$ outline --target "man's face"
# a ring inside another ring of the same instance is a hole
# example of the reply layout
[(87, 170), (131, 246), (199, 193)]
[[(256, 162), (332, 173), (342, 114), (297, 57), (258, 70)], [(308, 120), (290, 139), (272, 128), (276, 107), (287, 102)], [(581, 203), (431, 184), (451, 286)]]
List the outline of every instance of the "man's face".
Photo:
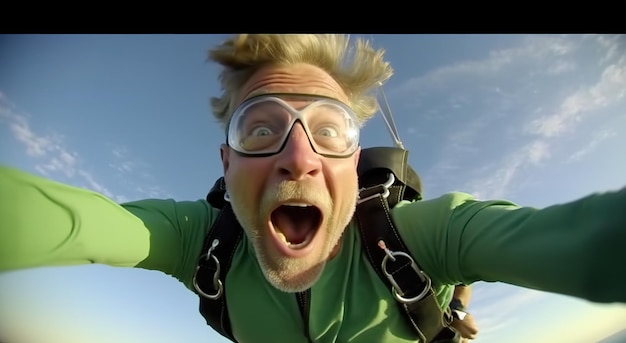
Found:
[[(223, 145), (221, 149), (226, 185), (234, 212), (245, 231), (254, 249), (259, 263), (268, 281), (281, 290), (290, 292), (301, 291), (310, 287), (319, 277), (327, 260), (337, 252), (339, 241), (354, 212), (358, 193), (357, 165), (360, 149), (346, 157), (336, 158), (323, 156), (314, 151), (308, 136), (301, 122), (296, 121), (288, 135), (282, 149), (276, 154), (260, 157), (241, 156), (228, 145)], [(341, 88), (327, 73), (315, 67), (305, 64), (288, 67), (265, 67), (256, 72), (239, 92), (239, 103), (260, 94), (273, 93), (294, 93), (326, 96), (347, 103), (347, 97)], [(284, 97), (284, 101), (297, 111), (310, 103), (296, 98)], [(318, 114), (311, 112), (305, 122), (313, 121)], [(268, 133), (260, 130), (263, 135)]]

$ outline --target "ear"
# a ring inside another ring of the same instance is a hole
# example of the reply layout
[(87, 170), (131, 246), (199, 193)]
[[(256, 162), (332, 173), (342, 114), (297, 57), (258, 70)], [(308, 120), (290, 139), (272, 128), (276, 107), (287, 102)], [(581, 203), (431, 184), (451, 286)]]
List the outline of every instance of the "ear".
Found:
[(227, 171), (229, 166), (229, 162), (230, 148), (229, 146), (225, 144), (221, 144), (220, 149), (221, 160), (222, 162), (224, 175), (225, 175)]

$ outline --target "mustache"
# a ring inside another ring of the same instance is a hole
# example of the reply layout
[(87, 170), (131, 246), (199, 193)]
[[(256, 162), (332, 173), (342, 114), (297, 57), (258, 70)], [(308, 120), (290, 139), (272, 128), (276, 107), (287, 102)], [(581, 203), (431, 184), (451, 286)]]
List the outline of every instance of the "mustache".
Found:
[(329, 207), (332, 208), (332, 198), (327, 189), (311, 182), (303, 181), (283, 181), (276, 184), (266, 190), (263, 195), (262, 204), (266, 206), (274, 203), (292, 200), (294, 199), (307, 200), (319, 206)]

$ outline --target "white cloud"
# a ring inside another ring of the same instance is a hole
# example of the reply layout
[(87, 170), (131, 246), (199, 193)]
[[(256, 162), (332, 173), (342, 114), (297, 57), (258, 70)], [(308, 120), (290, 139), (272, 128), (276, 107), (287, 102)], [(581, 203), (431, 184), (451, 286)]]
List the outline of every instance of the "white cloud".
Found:
[(142, 161), (127, 148), (118, 144), (108, 143), (113, 159), (108, 165), (111, 169), (115, 170), (122, 184), (137, 193), (139, 197), (156, 198), (169, 198), (174, 197), (166, 190), (156, 184), (155, 177), (148, 171), (152, 168), (148, 164)]
[(87, 187), (110, 198), (114, 198), (115, 197), (111, 191), (110, 191), (104, 186), (95, 180), (93, 176), (89, 173), (83, 170), (81, 170), (77, 173), (81, 176), (82, 176), (87, 183)]
[(624, 46), (625, 40), (623, 35), (618, 34), (614, 35), (588, 35), (585, 37), (591, 37), (605, 53), (604, 57), (598, 62), (602, 65), (608, 63), (615, 58), (622, 54)]
[(162, 188), (158, 186), (154, 186), (144, 187), (139, 186), (135, 190), (139, 193), (148, 198), (155, 198), (172, 197), (169, 193)]
[[(511, 192), (524, 187), (530, 168), (544, 167), (547, 162), (565, 161), (569, 156), (560, 156), (563, 138), (573, 139), (591, 128), (580, 125), (591, 118), (596, 124), (604, 118), (625, 112), (611, 108), (623, 104), (626, 97), (626, 56), (622, 36), (527, 36), (519, 46), (491, 52), (483, 59), (462, 62), (440, 68), (411, 79), (391, 93), (409, 95), (414, 104), (415, 97), (430, 98), (430, 102), (420, 100), (421, 113), (433, 112), (432, 107), (424, 107), (429, 103), (445, 114), (445, 107), (464, 108), (459, 112), (447, 110), (447, 122), (453, 124), (446, 133), (439, 158), (425, 176), (428, 184), (441, 184), (448, 188), (443, 191), (459, 189), (469, 192), (480, 198), (500, 198), (512, 196)], [(570, 161), (582, 158), (603, 140), (612, 136), (605, 132), (595, 137), (589, 145), (570, 156)], [(592, 62), (600, 60), (606, 61), (601, 68)], [(465, 180), (459, 179), (459, 170), (466, 176)], [(431, 120), (426, 116), (421, 116), (420, 120)]]
[(590, 142), (585, 146), (579, 150), (570, 155), (568, 162), (575, 162), (580, 161), (583, 157), (587, 155), (595, 149), (599, 144), (608, 139), (616, 136), (616, 132), (612, 130), (604, 130), (595, 133), (592, 138)]
[(547, 69), (546, 73), (552, 75), (556, 75), (565, 73), (570, 72), (576, 70), (576, 65), (573, 61), (563, 60), (557, 60), (551, 64)]
[(458, 176), (467, 174), (468, 166), (468, 161), (476, 160), (481, 153), (480, 146), (475, 142), (482, 138), (481, 133), (490, 128), (489, 123), (490, 118), (486, 114), (467, 119), (463, 124), (462, 128), (446, 134), (445, 141), (438, 144), (437, 148), (441, 150), (440, 158), (434, 163), (428, 171), (420, 173), (429, 189), (436, 187), (439, 185), (445, 185), (446, 189), (441, 190), (444, 192), (455, 190), (460, 190), (461, 184)]
[[(71, 181), (72, 184), (81, 184), (85, 183), (84, 187), (104, 195), (116, 201), (121, 202), (126, 200), (125, 196), (113, 193), (99, 182), (87, 171), (79, 167), (80, 163), (78, 153), (70, 150), (64, 145), (62, 136), (54, 133), (43, 135), (38, 133), (31, 128), (27, 115), (18, 112), (15, 107), (3, 93), (0, 93), (0, 118), (8, 122), (8, 125), (15, 139), (24, 146), (26, 154), (36, 160), (35, 164), (33, 168), (42, 175), (55, 179), (64, 177)], [(74, 178), (77, 176), (81, 177), (78, 179)]]
[(570, 131), (586, 116), (594, 114), (596, 110), (609, 106), (623, 99), (626, 94), (626, 57), (622, 57), (619, 61), (605, 68), (598, 82), (590, 87), (582, 88), (565, 98), (556, 111), (552, 114), (548, 115), (532, 120), (527, 127), (527, 131), (532, 134), (542, 136), (548, 138), (555, 137)]
[(482, 282), (472, 285), (472, 300), (470, 304), (470, 311), (479, 324), (480, 331), (478, 336), (482, 339), (488, 340), (493, 332), (494, 337), (498, 337), (501, 332), (505, 332), (510, 328), (518, 326), (523, 319), (515, 314), (529, 307), (532, 303), (541, 301), (548, 294), (541, 292), (524, 288), (499, 284), (495, 287), (496, 284)]
[(499, 165), (494, 163), (483, 166), (477, 174), (482, 176), (470, 180), (464, 188), (466, 192), (470, 193), (478, 199), (490, 199), (505, 198), (510, 186), (525, 162), (529, 159), (528, 152), (533, 150), (527, 148), (508, 158), (504, 162), (500, 162)]
[(17, 114), (13, 110), (11, 105), (3, 95), (0, 99), (0, 114), (4, 119), (8, 119), (10, 129), (16, 139), (25, 146), (28, 156), (37, 157), (43, 156), (55, 150), (65, 155), (71, 156), (71, 154), (63, 150), (59, 145), (60, 137), (54, 135), (40, 136), (34, 133), (29, 124), (26, 116)]
[[(0, 120), (6, 122), (16, 140), (24, 146), (27, 155), (34, 159), (35, 163), (33, 167), (37, 172), (47, 177), (90, 189), (102, 194), (118, 202), (127, 202), (130, 197), (113, 191), (98, 180), (96, 176), (80, 165), (83, 163), (78, 153), (68, 148), (65, 144), (62, 135), (55, 133), (41, 134), (32, 128), (27, 115), (18, 111), (5, 95), (0, 92)], [(126, 190), (136, 194), (132, 198), (148, 197), (152, 198), (173, 197), (166, 190), (157, 185), (153, 176), (148, 172), (149, 166), (136, 157), (126, 148), (117, 144), (109, 144), (112, 160), (108, 166), (116, 171), (117, 175), (108, 175), (112, 177), (117, 176), (118, 181)]]
[(123, 147), (119, 146), (115, 146), (111, 151), (112, 154), (116, 157), (121, 159), (125, 157), (127, 153), (127, 150)]
[(25, 118), (21, 117), (13, 116), (14, 122), (10, 126), (11, 129), (17, 140), (25, 145), (27, 154), (31, 156), (40, 156), (45, 155), (47, 150), (51, 143), (47, 138), (34, 136), (36, 135), (31, 131)]
[(60, 147), (59, 151), (53, 151), (48, 155), (45, 156), (48, 157), (48, 161), (45, 161), (37, 164), (35, 167), (39, 172), (49, 177), (50, 172), (58, 172), (62, 173), (67, 177), (74, 177), (76, 170), (75, 166), (76, 164), (76, 155), (71, 155)]
[(128, 161), (118, 164), (120, 165), (114, 166), (116, 165), (111, 165), (120, 172), (123, 173), (131, 173), (133, 170), (133, 163)]
[[(477, 77), (499, 76), (504, 69), (522, 63), (526, 63), (530, 60), (537, 60), (541, 62), (549, 61), (563, 57), (575, 50), (576, 46), (574, 41), (564, 36), (539, 36), (526, 36), (520, 46), (490, 52), (487, 57), (481, 60), (466, 61), (434, 70), (421, 76), (410, 79), (398, 88), (393, 90), (393, 93), (410, 94), (415, 95), (424, 90), (429, 90), (445, 84), (450, 81), (455, 82), (462, 77)], [(574, 66), (566, 62), (553, 66), (552, 70), (566, 71)]]
[(490, 283), (485, 287), (474, 287), (473, 292), (474, 302), (481, 305), (475, 312), (483, 316), (490, 314), (497, 313), (502, 316), (506, 316), (511, 313), (515, 312), (521, 308), (526, 306), (530, 302), (539, 300), (543, 297), (547, 296), (547, 293), (525, 288), (509, 286), (510, 287), (495, 288)]

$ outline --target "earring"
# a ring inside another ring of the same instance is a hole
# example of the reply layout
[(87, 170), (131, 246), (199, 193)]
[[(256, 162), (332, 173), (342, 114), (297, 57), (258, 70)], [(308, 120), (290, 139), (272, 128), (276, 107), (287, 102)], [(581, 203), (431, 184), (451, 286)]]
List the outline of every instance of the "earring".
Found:
[(227, 191), (225, 192), (223, 197), (225, 201), (230, 202), (230, 198), (228, 193)]

